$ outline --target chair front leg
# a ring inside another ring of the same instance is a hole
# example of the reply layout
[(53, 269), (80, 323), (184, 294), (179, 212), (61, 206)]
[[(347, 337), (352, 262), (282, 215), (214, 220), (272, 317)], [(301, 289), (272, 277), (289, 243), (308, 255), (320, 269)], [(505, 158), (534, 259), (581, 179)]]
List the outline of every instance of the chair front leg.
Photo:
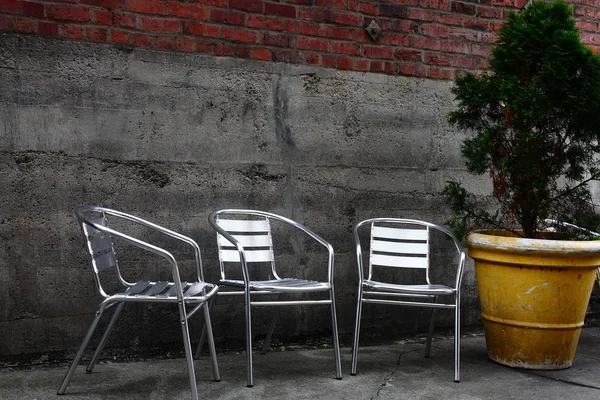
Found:
[(334, 354), (335, 358), (336, 368), (336, 379), (342, 379), (342, 374), (340, 352), (339, 343), (337, 322), (336, 311), (334, 289), (332, 285), (330, 290), (331, 310), (332, 324), (333, 336)]
[(87, 372), (90, 373), (92, 372), (94, 367), (97, 362), (102, 351), (112, 330), (117, 319), (124, 305), (124, 302), (120, 302), (117, 306), (101, 339), (93, 356), (86, 369)]
[(244, 293), (245, 307), (246, 338), (247, 360), (247, 387), (253, 387), (253, 370), (252, 361), (253, 363), (252, 354), (252, 338), (251, 315), (251, 302), (250, 289), (246, 286)]
[(359, 337), (361, 321), (362, 308), (363, 302), (363, 289), (360, 283), (358, 289), (357, 302), (357, 306), (355, 326), (353, 341), (352, 350), (352, 358), (351, 375), (356, 375), (357, 371), (357, 361), (358, 351)]
[(217, 360), (216, 351), (214, 343), (214, 339), (210, 315), (209, 304), (204, 303), (204, 309), (205, 327), (207, 334), (209, 350), (211, 356), (214, 378), (215, 381), (221, 381)]
[(454, 382), (460, 382), (460, 297), (459, 293), (456, 294), (455, 313), (455, 317), (454, 350), (455, 354), (454, 377)]
[(192, 396), (192, 400), (198, 400), (198, 392), (193, 362), (193, 357), (186, 313), (185, 306), (182, 300), (178, 300), (178, 305), (180, 316), (180, 321), (183, 337), (184, 346), (184, 350), (186, 355), (186, 359), (191, 392)]
[(92, 336), (104, 311), (104, 303), (96, 312), (91, 324), (82, 342), (78, 351), (69, 368), (57, 393), (57, 394), (61, 395), (65, 393), (66, 389), (69, 384), (72, 377), (82, 357), (84, 352), (87, 347)]
[[(432, 307), (429, 326), (427, 339), (426, 343), (425, 354), (424, 353), (425, 358), (429, 358), (431, 349), (432, 338), (435, 326), (435, 316), (437, 308), (436, 307)], [(433, 301), (435, 304), (438, 300), (438, 296), (433, 297)]]

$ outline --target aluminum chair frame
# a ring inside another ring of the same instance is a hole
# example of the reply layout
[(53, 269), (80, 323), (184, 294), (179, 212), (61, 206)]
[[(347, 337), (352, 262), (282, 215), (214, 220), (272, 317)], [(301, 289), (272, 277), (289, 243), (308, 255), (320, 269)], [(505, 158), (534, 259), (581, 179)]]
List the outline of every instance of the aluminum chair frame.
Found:
[[(200, 249), (196, 242), (192, 239), (142, 219), (119, 211), (97, 206), (80, 207), (75, 212), (83, 234), (86, 239), (87, 249), (91, 258), (96, 288), (103, 299), (81, 344), (78, 351), (69, 368), (57, 393), (64, 394), (90, 340), (104, 312), (108, 309), (116, 306), (113, 314), (87, 367), (87, 373), (92, 371), (107, 341), (109, 335), (125, 303), (138, 302), (174, 303), (178, 306), (191, 391), (193, 400), (198, 400), (198, 393), (192, 355), (188, 323), (188, 319), (200, 309), (204, 310), (205, 325), (207, 333), (215, 382), (220, 380), (209, 310), (208, 302), (218, 291), (218, 286), (204, 282)], [(172, 281), (155, 282), (149, 281), (128, 282), (121, 274), (112, 242), (115, 238), (159, 256), (167, 260), (172, 272)], [(108, 227), (107, 216), (124, 220), (140, 225), (190, 245), (194, 249), (196, 270), (196, 281), (191, 283), (181, 281), (178, 265), (174, 256), (164, 249)], [(117, 279), (123, 286), (123, 292), (108, 294), (102, 286), (100, 273), (113, 268)], [(98, 219), (91, 219), (87, 214), (99, 214), (103, 216)], [(186, 311), (186, 305), (194, 305), (190, 312)]]
[[(328, 242), (301, 224), (285, 217), (264, 211), (237, 209), (225, 209), (212, 212), (209, 216), (209, 224), (217, 233), (221, 278), (219, 285), (242, 289), (244, 291), (221, 291), (219, 295), (244, 295), (247, 363), (247, 387), (253, 387), (252, 346), (252, 307), (265, 306), (310, 305), (329, 305), (331, 310), (334, 352), (336, 367), (336, 379), (342, 379), (333, 279), (334, 269), (334, 249)], [(328, 255), (328, 277), (326, 282), (310, 281), (292, 278), (283, 278), (278, 275), (275, 265), (275, 259), (272, 243), (270, 224), (271, 220), (280, 222), (302, 232), (325, 248)], [(252, 281), (248, 269), (248, 263), (271, 263), (271, 272), (273, 279), (266, 281)], [(329, 298), (317, 300), (280, 300), (281, 295), (287, 293), (309, 293), (311, 292), (329, 292)], [(230, 280), (226, 278), (225, 263), (239, 263), (243, 280)], [(268, 346), (277, 318), (276, 310), (263, 346), (263, 354)], [(278, 294), (277, 300), (269, 301), (255, 301), (255, 295), (267, 295)], [(239, 233), (249, 232), (245, 229), (260, 235), (239, 235)], [(242, 220), (240, 216), (255, 218)], [(260, 247), (264, 250), (255, 250)]]
[[(357, 375), (358, 346), (363, 303), (387, 304), (433, 308), (430, 321), (425, 352), (425, 356), (429, 357), (434, 326), (435, 310), (439, 308), (454, 309), (454, 382), (460, 382), (460, 290), (466, 255), (457, 238), (448, 229), (425, 221), (397, 218), (372, 218), (360, 222), (353, 227), (353, 234), (356, 250), (359, 283), (355, 326), (352, 349), (352, 364), (351, 375)], [(452, 240), (459, 256), (454, 287), (430, 283), (430, 230), (438, 230)], [(418, 268), (425, 269), (425, 285), (402, 285), (373, 281), (373, 265), (379, 268)], [(370, 246), (368, 260), (368, 274), (366, 280), (364, 274), (363, 253), (359, 234), (360, 228), (370, 224)], [(407, 233), (407, 229), (391, 227), (395, 225), (422, 227), (418, 231), (425, 232), (420, 238), (410, 237), (415, 233)], [(454, 296), (454, 303), (438, 303), (440, 296)], [(378, 224), (388, 225), (374, 233)], [(420, 255), (416, 262), (414, 255)]]

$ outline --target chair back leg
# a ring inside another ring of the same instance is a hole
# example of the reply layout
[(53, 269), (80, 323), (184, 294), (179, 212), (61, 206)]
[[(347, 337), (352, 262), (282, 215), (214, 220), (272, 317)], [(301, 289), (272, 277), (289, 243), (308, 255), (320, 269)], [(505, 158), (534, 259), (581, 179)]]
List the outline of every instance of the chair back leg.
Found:
[(252, 337), (251, 314), (251, 299), (250, 292), (248, 288), (246, 288), (244, 293), (245, 307), (246, 340), (247, 364), (247, 387), (253, 387), (253, 371), (252, 344)]
[(336, 313), (335, 298), (333, 286), (332, 285), (330, 289), (331, 309), (333, 340), (334, 352), (336, 367), (336, 379), (342, 379), (342, 374), (340, 353), (338, 333), (337, 320)]
[[(425, 355), (424, 353), (425, 358), (429, 358), (430, 357), (432, 338), (435, 326), (435, 316), (437, 308), (433, 307), (432, 307), (429, 326), (428, 333), (425, 350)], [(434, 303), (437, 303), (438, 299), (437, 295), (433, 300)]]
[[(207, 330), (206, 317), (205, 319), (200, 338), (194, 355), (194, 359), (199, 359), (201, 355), (204, 344), (206, 339)], [(208, 308), (209, 312), (217, 301), (218, 296), (213, 296), (212, 298), (208, 300)]]
[(190, 339), (186, 313), (185, 308), (183, 302), (179, 302), (178, 304), (180, 315), (181, 320), (180, 320), (182, 331), (184, 345), (184, 349), (186, 357), (187, 366), (191, 392), (192, 396), (191, 395), (192, 400), (198, 400), (198, 392), (193, 362), (193, 358)]
[(460, 380), (460, 336), (461, 332), (460, 327), (460, 300), (458, 292), (456, 296), (455, 319), (454, 346), (455, 360), (454, 371), (454, 381), (458, 383)]
[(117, 306), (106, 328), (93, 356), (86, 369), (87, 373), (91, 373), (98, 360), (100, 355), (104, 348), (108, 338), (113, 328), (115, 323), (119, 316), (124, 305), (123, 301), (117, 305)]
[[(266, 354), (268, 350), (274, 329), (279, 315), (279, 308), (276, 308), (270, 325), (261, 350), (261, 354)], [(282, 295), (283, 294), (279, 294), (276, 301), (279, 301)]]
[(356, 375), (357, 371), (357, 361), (359, 340), (360, 332), (361, 318), (363, 301), (362, 300), (362, 288), (359, 284), (357, 299), (357, 305), (355, 326), (353, 339), (352, 350), (352, 358), (351, 375)]
[(209, 350), (211, 358), (214, 378), (215, 381), (219, 381), (221, 380), (218, 366), (215, 347), (211, 321), (210, 317), (209, 304), (205, 303), (203, 307), (205, 320), (204, 328), (207, 334)]

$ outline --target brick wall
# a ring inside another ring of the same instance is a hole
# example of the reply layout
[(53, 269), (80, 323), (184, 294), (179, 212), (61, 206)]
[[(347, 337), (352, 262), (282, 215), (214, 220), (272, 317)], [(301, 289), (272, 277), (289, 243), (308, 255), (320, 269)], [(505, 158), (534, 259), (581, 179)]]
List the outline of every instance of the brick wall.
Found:
[[(0, 0), (0, 31), (155, 49), (167, 51), (196, 52), (220, 56), (232, 56), (267, 61), (309, 64), (345, 70), (366, 71), (444, 79), (451, 79), (458, 71), (479, 69), (485, 66), (497, 30), (509, 12), (523, 7), (527, 0), (397, 0), (372, 1), (350, 0), (284, 0), (276, 1), (254, 0), (68, 0), (42, 1)], [(600, 0), (572, 0), (583, 42), (600, 53)], [(371, 39), (364, 29), (374, 19), (383, 31), (375, 41)]]

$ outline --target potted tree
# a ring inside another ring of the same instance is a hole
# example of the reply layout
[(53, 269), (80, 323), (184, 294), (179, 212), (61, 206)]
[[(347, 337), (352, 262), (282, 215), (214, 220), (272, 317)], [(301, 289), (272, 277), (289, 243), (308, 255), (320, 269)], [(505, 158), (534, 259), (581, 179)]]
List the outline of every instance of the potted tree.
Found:
[(512, 13), (499, 31), (498, 40), (492, 51), (488, 70), (478, 75), (469, 74), (456, 78), (453, 90), (458, 104), (448, 117), (450, 123), (468, 132), (461, 149), (469, 172), (479, 175), (489, 173), (493, 188), (492, 196), (477, 196), (469, 192), (457, 181), (448, 182), (443, 193), (451, 206), (453, 216), (448, 222), (458, 236), (464, 236), (473, 229), (480, 229), (469, 234), (466, 241), (470, 256), (474, 259), (488, 353), (493, 360), (509, 366), (537, 369), (559, 369), (571, 366), (600, 259), (600, 241), (592, 239), (590, 233), (599, 230), (600, 218), (595, 212), (590, 184), (600, 179), (600, 58), (581, 43), (570, 5), (560, 0), (550, 3), (536, 0), (519, 13)]

